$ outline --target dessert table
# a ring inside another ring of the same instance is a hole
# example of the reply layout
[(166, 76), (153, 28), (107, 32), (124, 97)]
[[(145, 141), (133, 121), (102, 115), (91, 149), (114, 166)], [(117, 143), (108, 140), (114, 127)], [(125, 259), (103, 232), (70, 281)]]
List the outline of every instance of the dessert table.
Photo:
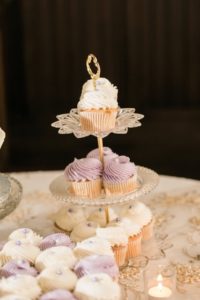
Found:
[[(149, 263), (158, 263), (162, 260), (167, 261), (174, 266), (177, 272), (177, 294), (175, 299), (200, 299), (200, 181), (190, 179), (164, 176), (160, 176), (160, 183), (154, 192), (146, 196), (142, 199), (151, 209), (155, 218), (155, 238), (150, 241), (144, 243), (142, 255), (148, 257)], [(62, 174), (62, 171), (40, 171), (36, 172), (13, 173), (9, 174), (19, 180), (23, 186), (23, 196), (20, 203), (14, 212), (0, 221), (0, 242), (2, 243), (14, 229), (21, 227), (29, 227), (43, 235), (57, 231), (54, 222), (55, 214), (64, 204), (54, 199), (49, 190), (49, 185), (53, 179)], [(135, 299), (133, 295), (130, 299)]]

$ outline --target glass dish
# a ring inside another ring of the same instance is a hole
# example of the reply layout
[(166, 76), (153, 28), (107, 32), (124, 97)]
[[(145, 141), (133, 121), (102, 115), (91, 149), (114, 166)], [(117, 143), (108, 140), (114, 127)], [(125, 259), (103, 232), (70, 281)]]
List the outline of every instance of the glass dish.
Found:
[(64, 201), (66, 203), (83, 206), (101, 206), (101, 207), (113, 205), (122, 205), (127, 204), (140, 197), (150, 192), (158, 185), (159, 177), (157, 173), (149, 169), (144, 167), (138, 166), (137, 170), (139, 181), (139, 185), (138, 189), (130, 193), (120, 195), (116, 195), (108, 196), (104, 194), (97, 198), (93, 199), (85, 198), (86, 197), (75, 196), (69, 192), (69, 186), (66, 181), (64, 174), (54, 179), (50, 185), (50, 190), (53, 195), (56, 199)]

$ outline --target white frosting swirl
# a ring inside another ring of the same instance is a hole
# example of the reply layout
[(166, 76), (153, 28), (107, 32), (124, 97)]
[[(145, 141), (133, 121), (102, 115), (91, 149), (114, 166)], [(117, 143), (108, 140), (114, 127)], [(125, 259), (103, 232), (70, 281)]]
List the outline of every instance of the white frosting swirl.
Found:
[(74, 227), (73, 231), (71, 233), (70, 237), (73, 242), (79, 242), (83, 240), (96, 235), (96, 230), (98, 226), (98, 224), (94, 222), (90, 221), (86, 221), (81, 223), (80, 223)]
[(143, 203), (138, 201), (134, 205), (130, 205), (127, 209), (124, 215), (125, 217), (129, 218), (134, 222), (141, 226), (144, 226), (148, 224), (152, 219), (152, 213), (150, 209)]
[(40, 253), (36, 259), (35, 264), (36, 268), (40, 271), (48, 267), (50, 267), (56, 264), (57, 265), (61, 265), (70, 268), (72, 268), (75, 264), (77, 260), (73, 253), (73, 252), (69, 247), (63, 246), (58, 246), (56, 247), (52, 247), (45, 250)]
[(32, 230), (28, 228), (21, 228), (12, 232), (9, 236), (9, 240), (19, 240), (23, 242), (25, 242), (38, 246), (41, 242), (43, 238), (37, 234)]
[(105, 255), (109, 255), (113, 256), (114, 255), (110, 244), (106, 239), (104, 239), (95, 236), (82, 241), (83, 242), (78, 243), (74, 249), (74, 252), (77, 257), (80, 258), (94, 254)]
[(126, 245), (128, 242), (128, 236), (124, 229), (120, 227), (108, 227), (106, 228), (97, 228), (96, 233), (99, 238), (105, 239), (112, 245), (110, 246), (121, 245)]
[(141, 233), (141, 226), (138, 224), (132, 221), (131, 219), (127, 218), (117, 218), (108, 224), (108, 226), (115, 226), (120, 227), (124, 229), (128, 236), (133, 236), (138, 234)]
[(37, 299), (41, 292), (41, 290), (37, 282), (36, 278), (29, 275), (23, 275), (19, 275), (11, 276), (7, 278), (2, 278), (0, 282), (0, 290), (2, 295), (10, 294), (14, 293), (13, 292), (22, 296), (27, 297), (30, 299)]
[(62, 289), (73, 290), (75, 286), (77, 279), (77, 275), (68, 268), (67, 267), (54, 265), (43, 270), (38, 277), (38, 281), (43, 291), (46, 292), (56, 289)]
[(61, 228), (67, 231), (72, 231), (75, 226), (81, 222), (85, 221), (85, 217), (82, 209), (74, 207), (64, 207), (66, 208), (61, 208), (58, 212), (55, 219), (56, 224)]
[(3, 254), (14, 259), (27, 259), (29, 262), (34, 263), (36, 258), (39, 254), (40, 253), (40, 249), (37, 247), (31, 244), (26, 244), (28, 243), (18, 240), (9, 240), (4, 246), (1, 252)]
[[(95, 209), (89, 216), (88, 220), (91, 221), (98, 223), (101, 227), (107, 226), (106, 225), (106, 220), (105, 209), (103, 208), (97, 208), (99, 209)], [(109, 217), (111, 221), (117, 218), (117, 215), (116, 214), (112, 208), (108, 208), (109, 210)]]
[(118, 284), (112, 280), (112, 278), (108, 275), (104, 273), (95, 273), (97, 274), (92, 274), (86, 275), (81, 278), (78, 280), (75, 288), (75, 292), (74, 292), (78, 299), (83, 300), (102, 299), (119, 300), (121, 297), (120, 288)]
[(94, 109), (109, 108), (116, 108), (118, 107), (117, 96), (118, 91), (116, 87), (111, 84), (107, 79), (103, 78), (100, 78), (96, 80), (96, 86), (94, 89), (94, 85), (93, 80), (88, 80), (83, 86), (81, 95), (80, 100), (78, 103), (78, 109), (91, 109), (96, 108)]

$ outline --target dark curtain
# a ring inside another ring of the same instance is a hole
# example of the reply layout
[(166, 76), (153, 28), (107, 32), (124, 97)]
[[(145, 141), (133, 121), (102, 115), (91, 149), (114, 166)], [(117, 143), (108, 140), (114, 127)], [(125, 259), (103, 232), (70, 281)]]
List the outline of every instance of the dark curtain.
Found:
[[(58, 136), (56, 131), (49, 126), (57, 114), (66, 112), (77, 104), (82, 85), (88, 78), (85, 65), (86, 56), (92, 52), (98, 57), (102, 70), (102, 75), (119, 87), (119, 103), (121, 107), (134, 107), (146, 116), (140, 129), (131, 130), (126, 136), (110, 136), (104, 143), (115, 148), (114, 150), (131, 156), (139, 164), (145, 164), (163, 173), (195, 177), (200, 177), (196, 167), (200, 162), (199, 154), (200, 142), (200, 54), (200, 17), (200, 1), (196, 0), (81, 0), (23, 0), (8, 2), (5, 15), (4, 46), (7, 51), (7, 102), (9, 109), (8, 117), (12, 135), (10, 168), (61, 168), (75, 156), (80, 157), (97, 144), (93, 138), (76, 140), (71, 136)], [(23, 160), (25, 151), (28, 159)], [(13, 91), (12, 86), (16, 87)]]

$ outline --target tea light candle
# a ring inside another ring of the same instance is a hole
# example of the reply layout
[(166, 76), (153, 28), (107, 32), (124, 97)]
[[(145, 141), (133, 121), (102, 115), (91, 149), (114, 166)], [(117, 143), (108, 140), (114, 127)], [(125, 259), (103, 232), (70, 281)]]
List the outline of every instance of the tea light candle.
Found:
[(148, 290), (148, 295), (152, 297), (157, 299), (158, 300), (160, 297), (160, 299), (164, 299), (169, 298), (172, 294), (172, 292), (170, 288), (163, 286), (164, 285), (160, 282), (159, 281), (158, 285), (153, 287)]

